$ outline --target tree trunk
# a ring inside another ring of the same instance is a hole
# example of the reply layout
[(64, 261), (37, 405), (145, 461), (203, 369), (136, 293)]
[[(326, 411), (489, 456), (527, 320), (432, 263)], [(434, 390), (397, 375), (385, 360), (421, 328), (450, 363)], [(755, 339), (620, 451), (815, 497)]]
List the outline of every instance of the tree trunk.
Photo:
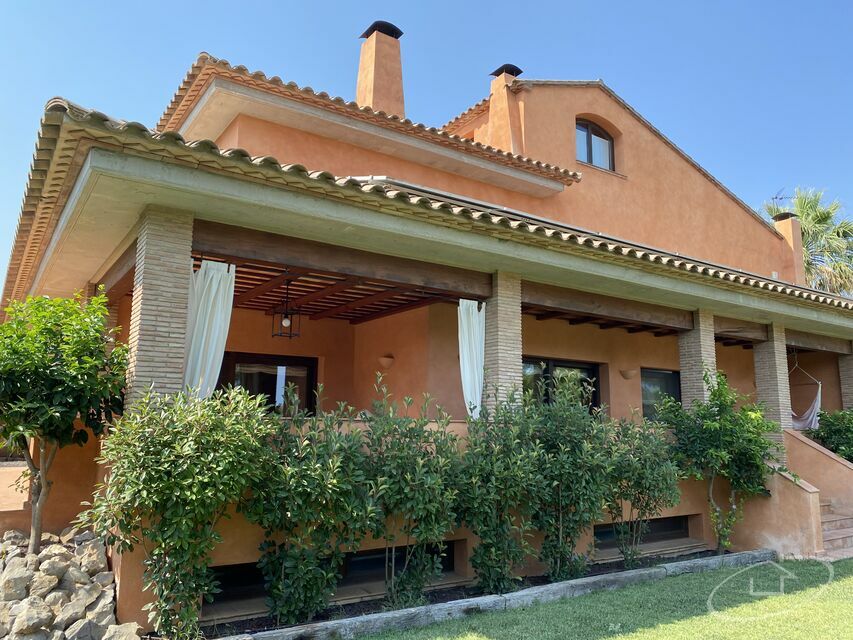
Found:
[(24, 451), (26, 460), (32, 476), (31, 495), (31, 524), (30, 537), (27, 552), (29, 554), (37, 554), (40, 548), (43, 525), (43, 512), (50, 490), (52, 483), (47, 477), (59, 446), (55, 443), (49, 444), (40, 439), (39, 444), (39, 466), (36, 467), (27, 447)]

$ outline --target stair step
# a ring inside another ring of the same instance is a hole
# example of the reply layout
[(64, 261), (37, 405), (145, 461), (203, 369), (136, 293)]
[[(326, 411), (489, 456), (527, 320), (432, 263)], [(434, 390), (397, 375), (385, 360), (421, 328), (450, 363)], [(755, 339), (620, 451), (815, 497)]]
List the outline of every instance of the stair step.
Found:
[(822, 528), (824, 532), (841, 529), (849, 529), (853, 528), (853, 516), (837, 513), (831, 513), (821, 515)]
[(822, 515), (827, 514), (832, 514), (832, 506), (830, 500), (820, 500), (820, 511)]
[(831, 550), (847, 548), (853, 548), (853, 528), (848, 528), (844, 529), (837, 529), (823, 532), (824, 549), (828, 551)]

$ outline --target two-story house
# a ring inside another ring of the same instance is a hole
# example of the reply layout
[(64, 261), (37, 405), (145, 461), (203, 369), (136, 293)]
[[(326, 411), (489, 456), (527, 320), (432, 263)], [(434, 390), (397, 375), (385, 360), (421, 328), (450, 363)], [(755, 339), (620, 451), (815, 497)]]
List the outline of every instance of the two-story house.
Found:
[[(431, 394), (463, 428), (467, 414), (483, 402), (482, 386), (506, 392), (565, 369), (579, 370), (595, 388), (597, 401), (615, 416), (649, 415), (662, 392), (688, 402), (705, 397), (704, 370), (721, 368), (739, 391), (760, 400), (781, 429), (776, 436), (800, 482), (785, 474), (772, 478), (769, 497), (750, 501), (734, 542), (740, 548), (772, 547), (783, 553), (814, 555), (824, 551), (820, 501), (851, 505), (836, 460), (789, 430), (793, 416), (813, 404), (819, 379), (824, 409), (853, 408), (853, 300), (813, 290), (805, 284), (799, 227), (795, 217), (768, 223), (601, 82), (532, 80), (510, 63), (496, 68), (484, 99), (439, 128), (405, 119), (399, 28), (377, 21), (364, 33), (354, 103), (200, 54), (154, 130), (54, 98), (46, 106), (5, 284), (4, 301), (34, 294), (65, 296), (103, 284), (131, 353), (127, 398), (130, 405), (149, 385), (162, 392), (236, 382), (279, 402), (284, 384), (294, 382), (310, 407), (313, 388), (322, 383), (326, 402), (369, 408), (377, 370), (397, 397)], [(703, 485), (684, 481), (681, 504), (663, 514), (653, 528), (658, 552), (694, 551), (713, 543)], [(72, 520), (97, 479), (96, 443), (60, 452), (46, 526), (58, 530)], [(237, 581), (246, 579), (258, 555), (259, 532), (237, 516), (223, 524), (224, 543), (215, 551), (215, 564)], [(119, 618), (144, 623), (139, 556), (116, 557)], [(470, 580), (470, 534), (454, 534), (446, 582)], [(3, 498), (0, 525), (24, 527), (29, 515), (23, 499)], [(376, 595), (376, 583), (349, 580), (340, 598)], [(357, 559), (369, 575), (370, 544)]]

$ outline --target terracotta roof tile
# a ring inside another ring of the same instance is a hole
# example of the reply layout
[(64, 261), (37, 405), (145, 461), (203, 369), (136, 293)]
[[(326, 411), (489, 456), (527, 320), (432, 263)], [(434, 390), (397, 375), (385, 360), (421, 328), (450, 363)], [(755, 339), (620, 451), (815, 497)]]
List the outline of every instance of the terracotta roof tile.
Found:
[(203, 51), (190, 69), (156, 127), (158, 131), (178, 129), (213, 77), (223, 77), (250, 87), (309, 103), (316, 106), (377, 124), (451, 148), (481, 156), (495, 162), (555, 179), (569, 185), (579, 181), (581, 177), (580, 173), (509, 152), (461, 137), (437, 128), (414, 122), (408, 119), (374, 110), (323, 92), (316, 92), (310, 87), (302, 87), (292, 82), (285, 83), (279, 76), (268, 77), (261, 71), (250, 72), (244, 65), (233, 66), (227, 60), (219, 59)]
[(548, 247), (553, 250), (585, 253), (591, 257), (630, 263), (638, 267), (703, 279), (741, 291), (748, 288), (803, 304), (816, 304), (846, 311), (853, 311), (853, 300), (634, 244), (564, 225), (512, 214), (464, 206), (437, 198), (408, 193), (403, 189), (351, 177), (337, 177), (326, 171), (310, 171), (298, 164), (282, 164), (272, 157), (252, 157), (242, 149), (221, 150), (211, 140), (185, 141), (178, 133), (148, 130), (138, 123), (113, 120), (99, 112), (85, 109), (57, 97), (47, 104), (35, 157), (49, 163), (31, 171), (6, 281), (4, 300), (23, 297), (30, 285), (32, 275), (61, 208), (60, 194), (68, 190), (72, 170), (80, 163), (78, 149), (101, 145), (114, 149), (127, 149), (164, 159), (211, 167), (238, 175), (263, 178), (268, 183), (303, 189), (381, 209), (409, 215), (424, 216), (433, 221)]

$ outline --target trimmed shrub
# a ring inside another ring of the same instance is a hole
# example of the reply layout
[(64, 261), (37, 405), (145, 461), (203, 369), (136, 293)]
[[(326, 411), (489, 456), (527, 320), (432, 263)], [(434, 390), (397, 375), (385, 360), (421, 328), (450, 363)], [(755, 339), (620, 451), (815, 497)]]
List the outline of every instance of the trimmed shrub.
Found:
[[(295, 412), (279, 426), (270, 440), (260, 464), (267, 471), (252, 488), (251, 495), (242, 509), (248, 520), (261, 526), (265, 533), (259, 565), (264, 575), (270, 612), (281, 623), (291, 624), (308, 620), (327, 606), (338, 582), (345, 551), (353, 550), (375, 524), (378, 514), (373, 497), (373, 486), (368, 479), (366, 455), (361, 432), (352, 427), (352, 410), (340, 405), (336, 410), (312, 415), (304, 411)], [(286, 407), (299, 407), (295, 391), (292, 387), (287, 394)]]
[(97, 487), (93, 506), (80, 518), (121, 552), (132, 551), (137, 544), (145, 550), (144, 588), (155, 596), (148, 616), (158, 633), (174, 640), (198, 638), (198, 611), (203, 598), (209, 601), (218, 589), (209, 566), (210, 553), (221, 540), (216, 527), (229, 505), (241, 502), (249, 488), (258, 484), (267, 472), (266, 466), (255, 462), (264, 460), (267, 439), (275, 432), (275, 423), (264, 405), (264, 398), (252, 396), (238, 387), (200, 399), (184, 393), (167, 396), (149, 393), (118, 421), (109, 436), (105, 437), (99, 463), (110, 467), (108, 482)]
[(405, 397), (402, 409), (393, 403), (386, 387), (379, 376), (376, 387), (379, 397), (370, 413), (363, 416), (365, 426), (364, 437), (368, 455), (369, 476), (376, 491), (376, 499), (383, 516), (373, 533), (374, 538), (385, 540), (385, 575), (387, 604), (392, 609), (422, 604), (424, 590), (429, 581), (440, 576), (444, 541), (456, 522), (456, 515), (458, 459), (457, 438), (448, 431), (449, 417), (439, 410), (435, 422), (429, 417), (430, 399), (426, 397), (417, 418), (408, 415), (413, 399)]
[(678, 466), (669, 457), (670, 446), (665, 429), (654, 423), (643, 421), (638, 424), (628, 420), (619, 420), (612, 423), (612, 465), (610, 483), (610, 494), (607, 501), (607, 509), (614, 524), (617, 545), (623, 557), (626, 569), (636, 567), (639, 559), (639, 546), (647, 529), (649, 520), (658, 515), (665, 509), (677, 505), (680, 499)]
[(477, 574), (480, 587), (487, 593), (503, 593), (514, 589), (520, 581), (513, 573), (533, 550), (529, 542), (532, 526), (531, 520), (544, 485), (540, 470), (543, 451), (541, 445), (535, 441), (518, 402), (511, 396), (508, 401), (497, 403), (493, 412), (484, 406), (477, 419), (469, 419), (467, 445), (462, 455), (462, 464), (459, 480), (460, 519), (480, 540), (471, 553), (471, 563)]
[(611, 429), (603, 413), (592, 410), (589, 404), (590, 395), (576, 375), (554, 378), (549, 402), (541, 402), (541, 390), (526, 394), (524, 404), (525, 419), (543, 448), (543, 454), (540, 458), (539, 473), (545, 484), (544, 491), (533, 518), (534, 526), (545, 535), (539, 558), (546, 564), (548, 577), (555, 582), (577, 577), (585, 572), (589, 554), (578, 554), (576, 548), (583, 533), (602, 516), (609, 489), (611, 462), (609, 454)]
[(819, 425), (817, 429), (806, 431), (807, 435), (826, 448), (853, 463), (853, 409), (833, 412), (821, 412), (819, 418)]
[[(707, 402), (695, 402), (688, 408), (671, 398), (666, 398), (658, 408), (658, 420), (673, 430), (674, 439), (673, 456), (685, 476), (707, 481), (710, 516), (718, 543), (718, 553), (722, 554), (731, 545), (730, 536), (741, 515), (744, 499), (753, 496), (767, 494), (765, 483), (768, 476), (777, 471), (779, 460), (775, 446), (766, 436), (780, 429), (779, 425), (765, 418), (761, 405), (749, 403), (730, 386), (724, 374), (719, 372), (714, 375), (705, 373), (705, 382), (711, 394)], [(715, 494), (715, 483), (718, 478), (727, 480), (730, 487), (727, 505), (718, 504)]]

